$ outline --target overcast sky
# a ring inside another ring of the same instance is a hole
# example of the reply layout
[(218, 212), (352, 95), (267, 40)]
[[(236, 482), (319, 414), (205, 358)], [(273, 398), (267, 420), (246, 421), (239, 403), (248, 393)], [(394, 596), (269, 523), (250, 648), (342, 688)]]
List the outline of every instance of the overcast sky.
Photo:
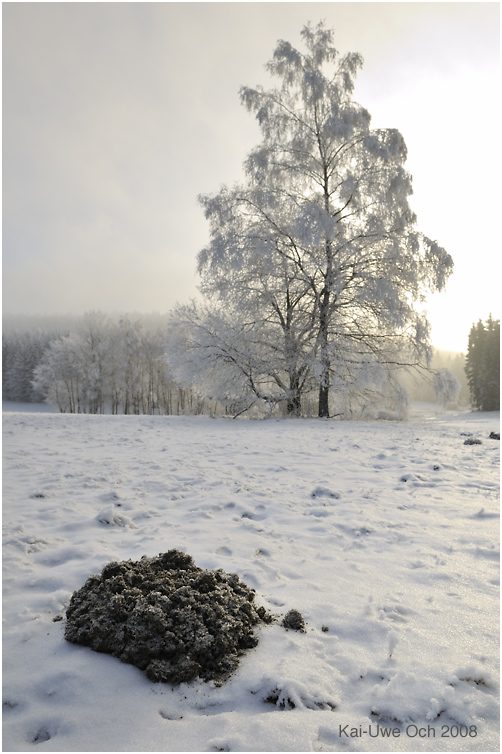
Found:
[(258, 125), (239, 103), (240, 85), (272, 84), (264, 68), (280, 38), (299, 46), (302, 25), (324, 19), (334, 31), (339, 52), (358, 51), (365, 59), (354, 97), (372, 113), (374, 126), (399, 128), (408, 146), (408, 169), (414, 177), (412, 204), (420, 230), (443, 245), (454, 258), (456, 268), (445, 293), (432, 297), (429, 306), (433, 342), (437, 347), (465, 351), (470, 324), (491, 313), (499, 319), (500, 194), (499, 3), (288, 3), (3, 3), (3, 305), (5, 313), (82, 313), (93, 308), (109, 312), (163, 312), (197, 294), (196, 255), (208, 240), (208, 229), (196, 196), (240, 179), (245, 155), (260, 139)]

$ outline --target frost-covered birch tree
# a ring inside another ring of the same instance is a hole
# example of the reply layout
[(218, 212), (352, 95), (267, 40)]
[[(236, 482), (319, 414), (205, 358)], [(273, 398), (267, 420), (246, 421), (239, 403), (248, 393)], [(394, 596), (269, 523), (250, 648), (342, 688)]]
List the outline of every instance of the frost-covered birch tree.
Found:
[(295, 403), (302, 387), (299, 380), (295, 391), (290, 388), (294, 369), (297, 375), (301, 372), (294, 364), (288, 374), (277, 343), (278, 333), (272, 333), (269, 323), (247, 316), (233, 308), (227, 312), (222, 307), (200, 306), (192, 302), (175, 308), (167, 337), (169, 363), (175, 379), (182, 385), (189, 385), (199, 399), (205, 398), (217, 402), (234, 415), (240, 415), (258, 403), (263, 410), (267, 407), (271, 410), (290, 395), (287, 405), (290, 413), (295, 413)]
[(318, 385), (318, 416), (330, 416), (330, 386), (347, 378), (356, 384), (360, 370), (370, 373), (405, 363), (412, 366), (429, 357), (429, 325), (417, 306), (427, 290), (441, 290), (453, 268), (452, 259), (443, 248), (420, 232), (410, 205), (411, 178), (404, 168), (407, 152), (403, 136), (395, 129), (372, 129), (370, 113), (352, 99), (355, 77), (363, 61), (358, 53), (340, 55), (333, 45), (333, 33), (322, 24), (303, 28), (304, 53), (281, 40), (266, 68), (278, 83), (271, 89), (242, 87), (241, 102), (258, 120), (263, 139), (245, 160), (245, 183), (223, 188), (216, 194), (199, 197), (210, 225), (210, 241), (197, 257), (202, 292), (231, 316), (255, 328), (268, 343), (256, 348), (256, 372), (267, 367), (266, 352), (275, 352), (274, 375), (281, 375), (289, 413), (298, 413), (302, 390)]
[(442, 405), (445, 409), (448, 403), (457, 403), (460, 392), (461, 386), (459, 381), (448, 368), (440, 368), (434, 372), (433, 379), (433, 385), (436, 396), (437, 403)]

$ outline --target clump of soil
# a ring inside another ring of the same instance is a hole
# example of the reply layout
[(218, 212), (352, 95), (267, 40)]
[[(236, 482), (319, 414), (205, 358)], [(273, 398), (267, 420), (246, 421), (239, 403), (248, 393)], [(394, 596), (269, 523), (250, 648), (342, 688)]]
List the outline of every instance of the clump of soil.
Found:
[(82, 588), (74, 592), (66, 614), (65, 638), (71, 642), (88, 646), (96, 651), (110, 654), (143, 670), (150, 680), (174, 685), (200, 677), (204, 680), (224, 681), (239, 663), (239, 656), (259, 642), (252, 628), (262, 621), (268, 623), (274, 619), (265, 609), (254, 604), (255, 591), (242, 582), (236, 574), (229, 574), (220, 569), (212, 571), (198, 568), (190, 556), (176, 549), (152, 558), (143, 555), (140, 561), (111, 562), (104, 567), (100, 575), (90, 576)]
[(306, 632), (305, 623), (303, 617), (299, 611), (292, 609), (285, 615), (282, 624), (286, 629), (290, 628), (302, 632)]

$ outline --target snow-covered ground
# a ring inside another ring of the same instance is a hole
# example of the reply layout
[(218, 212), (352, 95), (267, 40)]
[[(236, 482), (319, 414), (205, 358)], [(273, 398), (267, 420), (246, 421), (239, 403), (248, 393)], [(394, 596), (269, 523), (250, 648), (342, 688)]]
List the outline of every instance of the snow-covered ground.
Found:
[[(236, 421), (203, 417), (94, 416), (28, 412), (4, 404), (4, 648), (4, 751), (498, 751), (499, 442), (487, 436), (499, 428), (499, 414), (447, 413), (426, 406), (407, 423), (306, 420)], [(189, 553), (199, 567), (235, 572), (257, 592), (256, 601), (280, 616), (293, 607), (304, 615), (307, 633), (287, 631), (278, 623), (259, 627), (259, 644), (244, 656), (235, 674), (221, 688), (201, 681), (176, 687), (151, 683), (139, 669), (64, 640), (64, 612), (72, 593), (109, 561), (153, 556), (175, 547)], [(468, 432), (483, 443), (464, 446)]]

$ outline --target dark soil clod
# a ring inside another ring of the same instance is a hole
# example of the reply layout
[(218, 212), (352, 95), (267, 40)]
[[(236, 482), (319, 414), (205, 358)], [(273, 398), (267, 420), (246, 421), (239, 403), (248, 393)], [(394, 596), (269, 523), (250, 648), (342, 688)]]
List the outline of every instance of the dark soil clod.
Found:
[(255, 592), (240, 580), (236, 574), (229, 574), (220, 569), (211, 571), (198, 568), (190, 556), (176, 549), (152, 558), (143, 555), (140, 561), (111, 562), (104, 567), (100, 575), (93, 575), (73, 595), (66, 614), (65, 638), (71, 642), (91, 647), (95, 651), (110, 654), (143, 670), (150, 680), (175, 685), (198, 678), (222, 682), (236, 669), (241, 655), (259, 642), (252, 628), (260, 622), (270, 623), (273, 619), (265, 609), (254, 604)]
[(281, 624), (287, 629), (291, 629), (296, 630), (302, 632), (306, 631), (305, 627), (305, 623), (303, 617), (299, 611), (292, 609), (285, 616)]

